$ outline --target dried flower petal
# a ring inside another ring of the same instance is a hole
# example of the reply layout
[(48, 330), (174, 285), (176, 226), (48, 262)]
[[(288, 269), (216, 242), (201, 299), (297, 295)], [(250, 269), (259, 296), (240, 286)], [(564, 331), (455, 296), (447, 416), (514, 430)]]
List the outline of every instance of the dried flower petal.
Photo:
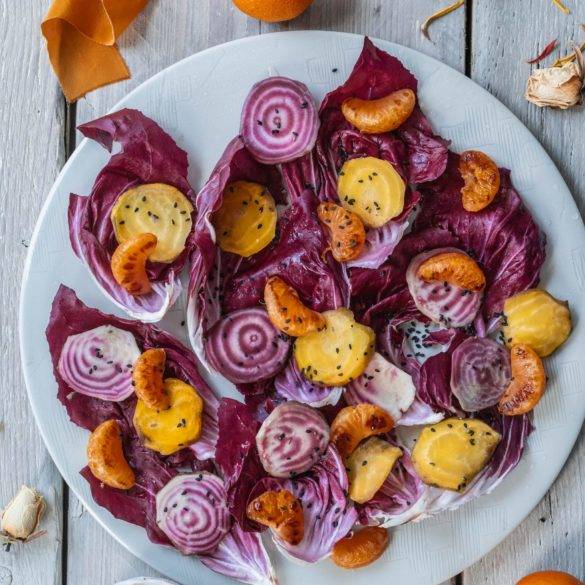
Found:
[(575, 61), (578, 51), (581, 52), (585, 50), (585, 42), (580, 45), (578, 49), (558, 59), (553, 63), (552, 67), (560, 67), (569, 62)]
[(10, 540), (12, 539), (26, 541), (41, 534), (36, 531), (45, 509), (45, 502), (43, 497), (38, 491), (23, 485), (17, 494), (6, 507), (2, 513), (1, 524), (1, 529), (5, 536)]
[(579, 62), (570, 62), (560, 67), (545, 68), (534, 71), (528, 80), (526, 88), (525, 98), (539, 107), (547, 106), (565, 109), (572, 107), (580, 103), (582, 98), (581, 92), (583, 84), (583, 70)]
[(539, 55), (532, 59), (527, 61), (528, 64), (535, 64), (539, 63), (551, 54), (556, 48), (558, 43), (556, 38), (548, 44), (546, 46)]

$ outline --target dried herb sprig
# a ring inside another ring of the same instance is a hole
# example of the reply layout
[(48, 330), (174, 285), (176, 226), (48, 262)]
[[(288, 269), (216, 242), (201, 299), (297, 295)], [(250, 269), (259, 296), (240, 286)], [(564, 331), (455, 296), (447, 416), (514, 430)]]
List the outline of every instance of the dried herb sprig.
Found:
[[(552, 67), (561, 67), (567, 63), (575, 61), (577, 57), (577, 53), (574, 49), (572, 52), (558, 59), (553, 63)], [(585, 42), (580, 45), (579, 50), (582, 53), (585, 49)]]
[(435, 21), (447, 15), (463, 6), (466, 0), (457, 0), (452, 4), (442, 9), (431, 15), (425, 20), (421, 26), (421, 32), (426, 39), (431, 40), (429, 35), (428, 30), (431, 24)]
[(569, 8), (564, 5), (561, 1), (562, 0), (552, 0), (553, 4), (560, 10), (564, 13), (566, 14), (570, 14), (570, 12)]

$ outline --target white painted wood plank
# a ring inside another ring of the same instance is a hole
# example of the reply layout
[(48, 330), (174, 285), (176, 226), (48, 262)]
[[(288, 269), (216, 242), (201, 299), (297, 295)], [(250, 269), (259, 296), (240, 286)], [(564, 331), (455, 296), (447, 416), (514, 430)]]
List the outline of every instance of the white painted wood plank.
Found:
[[(77, 103), (77, 125), (104, 114), (129, 91), (150, 76), (182, 58), (207, 47), (240, 37), (279, 30), (326, 29), (353, 32), (383, 38), (411, 46), (440, 59), (460, 70), (464, 69), (464, 11), (460, 10), (437, 24), (433, 31), (434, 44), (422, 38), (419, 32), (420, 22), (437, 8), (435, 0), (414, 0), (404, 3), (387, 0), (318, 0), (305, 14), (295, 21), (279, 25), (266, 25), (247, 17), (234, 8), (230, 0), (176, 0), (172, 3), (152, 0), (149, 6), (120, 40), (120, 48), (132, 71), (133, 79), (95, 91)], [(81, 506), (71, 494), (69, 516), (68, 583), (80, 583), (87, 574), (92, 574), (92, 584), (105, 585), (130, 576), (152, 575), (152, 570), (134, 558), (101, 529), (89, 514), (80, 512)], [(105, 557), (109, 560), (107, 566), (102, 561)]]
[(38, 25), (46, 8), (40, 1), (14, 3), (10, 0), (0, 0), (0, 125), (2, 138), (0, 144), (0, 251), (2, 271), (0, 282), (0, 333), (2, 364), (0, 385), (0, 509), (10, 500), (22, 484), (27, 484), (40, 490), (47, 499), (48, 509), (42, 525), (47, 532), (45, 536), (25, 545), (13, 545), (8, 552), (0, 548), (0, 584), (61, 584), (62, 481), (43, 445), (29, 406), (18, 352), (18, 302), (22, 269), (28, 243), (42, 203), (64, 160), (63, 132), (65, 106), (47, 59)]
[[(524, 87), (532, 67), (524, 62), (539, 53), (552, 39), (557, 38), (566, 50), (571, 39), (582, 41), (585, 36), (579, 29), (579, 24), (585, 22), (585, 6), (579, 2), (565, 2), (574, 12), (569, 16), (562, 14), (547, 0), (525, 0), (520, 3), (503, 3), (475, 1), (473, 7), (471, 76), (510, 108), (538, 138), (555, 161), (570, 188), (582, 214), (585, 210), (585, 177), (582, 171), (585, 160), (585, 147), (583, 136), (585, 125), (582, 108), (565, 111), (542, 110), (524, 100)], [(566, 467), (547, 495), (521, 526), (507, 539), (479, 563), (464, 573), (464, 585), (500, 585), (504, 583), (515, 583), (521, 576), (537, 570), (550, 569), (564, 570), (585, 579), (585, 490), (583, 486), (585, 441), (582, 436), (578, 446), (573, 452)], [(542, 63), (546, 66), (554, 61), (554, 57)]]

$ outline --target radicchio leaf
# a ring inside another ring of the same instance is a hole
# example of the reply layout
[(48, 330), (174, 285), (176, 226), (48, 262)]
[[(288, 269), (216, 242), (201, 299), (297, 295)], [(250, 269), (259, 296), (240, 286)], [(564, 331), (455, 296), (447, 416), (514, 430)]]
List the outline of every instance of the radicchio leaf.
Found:
[(201, 557), (201, 562), (211, 570), (248, 585), (279, 585), (268, 555), (260, 537), (257, 533), (244, 532), (238, 524), (234, 524), (231, 530), (221, 542), (213, 553)]
[(306, 474), (293, 480), (287, 479), (266, 478), (260, 481), (254, 489), (251, 499), (269, 490), (288, 489), (302, 502), (304, 514), (304, 537), (299, 545), (291, 545), (273, 535), (274, 540), (279, 549), (292, 558), (311, 563), (316, 562), (329, 555), (334, 544), (348, 534), (357, 519), (357, 513), (351, 501), (347, 498), (348, 482), (347, 475), (342, 460), (334, 446), (330, 445), (325, 457)]
[(256, 483), (266, 475), (258, 456), (256, 445), (256, 435), (260, 425), (255, 419), (252, 410), (246, 405), (230, 398), (223, 398), (218, 411), (219, 431), (216, 453), (216, 460), (225, 482), (228, 508), (235, 519), (245, 530), (262, 530), (261, 526), (247, 518), (246, 509), (250, 493)]
[(172, 264), (150, 263), (147, 270), (153, 289), (151, 293), (139, 296), (130, 295), (117, 283), (112, 274), (110, 262), (117, 243), (110, 217), (111, 211), (118, 197), (128, 189), (147, 183), (162, 183), (174, 186), (194, 203), (194, 194), (188, 182), (188, 156), (160, 126), (137, 110), (124, 109), (80, 126), (79, 130), (87, 137), (96, 141), (111, 152), (114, 141), (121, 145), (121, 152), (113, 155), (96, 179), (91, 192), (88, 197), (71, 194), (69, 206), (69, 229), (71, 244), (75, 253), (86, 265), (101, 290), (118, 306), (134, 318), (147, 322), (155, 322), (161, 319), (181, 292), (180, 273), (194, 244), (193, 231), (187, 240), (185, 249)]

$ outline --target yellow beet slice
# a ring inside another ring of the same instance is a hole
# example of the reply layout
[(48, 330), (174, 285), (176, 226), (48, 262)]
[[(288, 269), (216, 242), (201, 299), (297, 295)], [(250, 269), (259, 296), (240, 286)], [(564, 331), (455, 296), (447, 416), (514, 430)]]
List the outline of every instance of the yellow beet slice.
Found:
[(365, 369), (374, 352), (375, 333), (372, 329), (356, 322), (351, 311), (344, 308), (322, 312), (326, 324), (325, 328), (310, 333), (302, 337), (297, 338), (294, 348), (294, 354), (298, 367), (307, 379), (330, 386), (342, 386), (361, 375)]
[(277, 221), (277, 214), (274, 200), (266, 188), (261, 184), (245, 181), (237, 181), (227, 186), (224, 192), (221, 208), (216, 212), (213, 221), (219, 246), (222, 250), (234, 253), (244, 257), (248, 257), (262, 250), (274, 239)]
[(192, 228), (191, 214), (193, 210), (193, 204), (179, 190), (172, 186), (160, 183), (143, 184), (128, 190), (120, 195), (111, 212), (111, 219), (117, 241), (122, 243), (143, 233), (150, 233), (155, 235), (157, 239), (157, 247), (148, 259), (153, 262), (171, 263), (179, 256), (184, 249), (186, 240)]
[(551, 354), (568, 338), (572, 327), (570, 311), (566, 302), (557, 300), (547, 292), (541, 289), (530, 289), (507, 299), (504, 304), (504, 322), (503, 333), (508, 347), (521, 344), (530, 346), (541, 357), (545, 357)]
[(137, 402), (133, 422), (146, 447), (165, 455), (169, 455), (197, 441), (201, 434), (202, 424), (203, 402), (196, 390), (191, 385), (174, 378), (166, 378), (164, 382), (164, 388), (170, 402), (169, 408), (162, 410), (151, 409), (140, 398)]
[(429, 485), (456, 491), (463, 492), (476, 475), (485, 467), (501, 439), (500, 434), (480, 420), (450, 418), (423, 429), (418, 438), (412, 453), (413, 464), (422, 481)]
[(403, 212), (406, 186), (404, 181), (391, 164), (384, 160), (372, 157), (350, 159), (343, 166), (339, 176), (338, 185), (338, 196), (341, 203), (344, 208), (354, 213), (369, 227), (378, 228), (399, 215)]
[(349, 480), (349, 498), (358, 503), (364, 503), (372, 499), (388, 477), (398, 459), (402, 456), (402, 450), (377, 437), (372, 437), (360, 445), (356, 449), (345, 462)]

